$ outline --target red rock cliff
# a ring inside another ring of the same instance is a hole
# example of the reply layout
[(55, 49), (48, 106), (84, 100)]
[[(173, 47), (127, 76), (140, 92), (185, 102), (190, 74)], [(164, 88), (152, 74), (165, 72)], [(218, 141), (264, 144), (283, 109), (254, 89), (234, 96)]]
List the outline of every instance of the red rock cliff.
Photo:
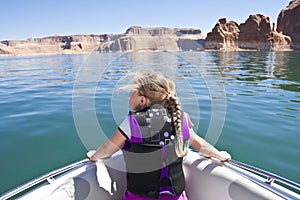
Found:
[(300, 2), (299, 0), (295, 0), (290, 2), (288, 6), (281, 11), (277, 19), (277, 31), (282, 33), (291, 37), (291, 45), (292, 49), (299, 50), (300, 50)]
[(272, 49), (274, 44), (272, 31), (273, 33), (273, 28), (271, 27), (270, 18), (260, 14), (255, 14), (257, 15), (250, 15), (248, 19), (244, 23), (240, 24), (239, 29), (240, 27), (239, 42), (239, 48), (246, 49), (264, 50), (268, 50)]
[(226, 22), (226, 18), (220, 19), (211, 32), (207, 36), (205, 46), (206, 49), (225, 50), (230, 50), (228, 51), (237, 50), (241, 50), (245, 49), (250, 50), (286, 50), (290, 49), (290, 38), (287, 36), (277, 32), (271, 25), (269, 17), (259, 14), (254, 15), (250, 15), (248, 19), (243, 23), (239, 25), (233, 21)]
[(235, 21), (231, 21), (227, 22), (226, 18), (221, 18), (223, 19), (219, 19), (218, 23), (215, 26), (209, 34), (208, 32), (205, 42), (205, 47), (206, 49), (225, 50), (237, 50), (239, 30), (238, 25)]

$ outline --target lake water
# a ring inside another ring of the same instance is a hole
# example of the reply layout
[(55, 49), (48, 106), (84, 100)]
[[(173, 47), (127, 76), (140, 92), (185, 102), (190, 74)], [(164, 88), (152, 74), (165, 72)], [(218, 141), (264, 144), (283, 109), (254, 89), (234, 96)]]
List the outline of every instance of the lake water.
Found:
[(188, 52), (175, 54), (167, 52), (153, 53), (69, 55), (18, 57), (0, 57), (0, 160), (0, 194), (33, 178), (65, 165), (84, 158), (87, 149), (96, 148), (111, 135), (128, 111), (128, 93), (116, 89), (127, 82), (127, 72), (139, 69), (154, 69), (172, 77), (177, 82), (177, 90), (184, 110), (190, 114), (198, 134), (220, 149), (228, 150), (234, 159), (259, 167), (300, 183), (300, 63), (300, 52)]

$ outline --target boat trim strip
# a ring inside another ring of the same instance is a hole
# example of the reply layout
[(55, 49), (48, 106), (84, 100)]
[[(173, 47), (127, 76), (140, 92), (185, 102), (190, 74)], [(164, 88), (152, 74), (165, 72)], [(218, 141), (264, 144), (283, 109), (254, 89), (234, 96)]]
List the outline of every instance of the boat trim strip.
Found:
[(267, 183), (271, 185), (271, 183), (275, 181), (275, 180), (283, 184), (293, 188), (299, 191), (300, 191), (300, 184), (297, 183), (282, 177), (278, 175), (272, 173), (255, 167), (235, 160), (230, 160), (229, 163), (233, 165), (250, 171), (263, 176), (267, 178), (266, 179), (265, 183)]

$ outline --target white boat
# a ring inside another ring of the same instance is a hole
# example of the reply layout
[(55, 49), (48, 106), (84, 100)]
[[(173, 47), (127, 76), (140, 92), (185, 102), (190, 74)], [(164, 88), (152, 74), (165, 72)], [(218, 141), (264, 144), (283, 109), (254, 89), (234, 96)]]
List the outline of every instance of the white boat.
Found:
[[(183, 164), (186, 180), (186, 193), (189, 200), (199, 200), (203, 199), (208, 200), (220, 200), (235, 199), (240, 200), (269, 199), (273, 200), (292, 199), (300, 199), (300, 185), (296, 183), (276, 175), (240, 162), (232, 160), (232, 161), (223, 163), (216, 160), (203, 157), (196, 152), (190, 151), (184, 160)], [(107, 160), (97, 163), (93, 163), (86, 159), (77, 162), (44, 175), (1, 195), (0, 200), (8, 199), (35, 200), (53, 199), (65, 200), (74, 199), (79, 200), (83, 199), (120, 200), (126, 188), (126, 179), (125, 166), (122, 153), (119, 152)]]

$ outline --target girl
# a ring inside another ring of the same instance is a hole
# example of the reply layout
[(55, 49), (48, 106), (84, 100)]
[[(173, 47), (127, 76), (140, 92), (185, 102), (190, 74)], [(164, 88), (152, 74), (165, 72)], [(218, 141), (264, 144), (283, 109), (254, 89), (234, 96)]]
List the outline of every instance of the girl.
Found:
[(184, 176), (182, 168), (182, 159), (187, 153), (187, 145), (189, 144), (207, 157), (214, 157), (222, 161), (227, 161), (232, 158), (226, 151), (219, 151), (210, 145), (193, 131), (193, 125), (187, 113), (182, 112), (176, 92), (174, 81), (156, 72), (142, 72), (133, 75), (132, 83), (127, 87), (131, 90), (129, 103), (132, 110), (119, 127), (112, 137), (96, 151), (91, 151), (87, 153), (87, 157), (92, 161), (109, 157), (120, 149), (122, 149), (126, 165), (127, 173), (127, 190), (123, 196), (123, 200), (131, 200), (135, 199), (146, 200), (162, 199), (167, 200), (187, 200), (184, 190), (185, 186)]

